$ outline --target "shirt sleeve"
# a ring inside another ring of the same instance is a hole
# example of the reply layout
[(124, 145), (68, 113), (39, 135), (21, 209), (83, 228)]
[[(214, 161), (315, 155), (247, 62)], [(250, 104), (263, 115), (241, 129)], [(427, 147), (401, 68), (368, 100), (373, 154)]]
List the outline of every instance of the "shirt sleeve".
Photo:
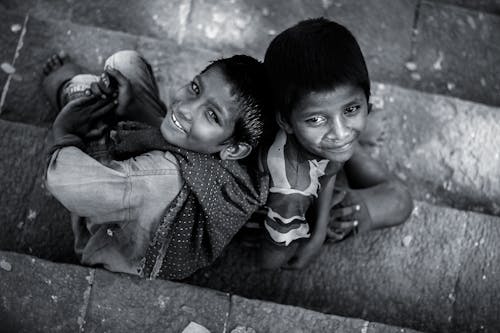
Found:
[(87, 217), (98, 216), (107, 218), (103, 220), (124, 220), (129, 212), (130, 188), (130, 181), (128, 175), (128, 161), (113, 162), (111, 166), (103, 165), (82, 151), (78, 148), (70, 146), (59, 149), (53, 153), (49, 163), (46, 175), (46, 184), (49, 191), (71, 212), (80, 216)]

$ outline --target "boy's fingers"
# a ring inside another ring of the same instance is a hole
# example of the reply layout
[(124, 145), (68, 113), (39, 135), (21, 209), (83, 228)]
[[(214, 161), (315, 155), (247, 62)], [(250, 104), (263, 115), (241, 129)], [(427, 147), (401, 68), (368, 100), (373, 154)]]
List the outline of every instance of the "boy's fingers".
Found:
[(91, 95), (92, 96), (83, 96), (73, 100), (68, 103), (65, 107), (81, 107), (85, 106), (90, 105), (95, 102), (95, 97)]
[(116, 105), (112, 103), (108, 103), (108, 104), (101, 106), (95, 109), (91, 116), (91, 119), (96, 119), (101, 117), (105, 115), (115, 108)]
[(109, 66), (105, 68), (105, 71), (117, 81), (118, 85), (123, 86), (127, 85), (129, 81), (128, 80), (120, 71)]
[(330, 229), (327, 229), (327, 236), (331, 239), (336, 240), (340, 240), (344, 238), (345, 236), (345, 234), (344, 233), (340, 233)]
[(360, 206), (358, 205), (352, 205), (354, 206), (350, 206), (339, 208), (335, 208), (331, 210), (331, 216), (336, 218), (348, 216), (360, 210)]
[(90, 88), (92, 92), (92, 94), (96, 96), (101, 98), (102, 99), (106, 99), (107, 97), (107, 96), (102, 90), (97, 82), (93, 82), (92, 84), (91, 82)]
[(358, 221), (356, 220), (352, 220), (354, 221), (334, 221), (329, 225), (331, 225), (333, 229), (350, 229), (355, 227), (358, 226)]

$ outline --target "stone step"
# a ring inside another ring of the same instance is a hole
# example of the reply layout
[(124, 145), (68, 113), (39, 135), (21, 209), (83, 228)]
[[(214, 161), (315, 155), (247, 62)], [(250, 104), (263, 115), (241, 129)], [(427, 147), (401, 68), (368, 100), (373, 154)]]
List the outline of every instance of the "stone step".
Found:
[(256, 266), (257, 258), (255, 248), (241, 246), (241, 241), (234, 242), (211, 268), (200, 271), (187, 281), (201, 286), (254, 298), (303, 307), (326, 313), (359, 318), (431, 332), (500, 332), (499, 306), (500, 285), (497, 278), (500, 273), (500, 251), (497, 245), (500, 240), (500, 218), (435, 206), (418, 201), (411, 217), (403, 226), (356, 236), (339, 243), (324, 245), (322, 252), (312, 264), (302, 271), (262, 271)]
[(479, 11), (486, 12), (498, 15), (500, 15), (500, 0), (477, 0), (473, 1), (467, 0), (432, 0), (433, 2), (450, 4)]
[(63, 264), (57, 264), (24, 255), (0, 251), (0, 288), (2, 301), (0, 305), (0, 318), (3, 332), (182, 332), (192, 321), (212, 332), (339, 332), (394, 333), (398, 332), (417, 333), (417, 331), (356, 319), (324, 314), (296, 307), (249, 299), (229, 294), (174, 282), (155, 280), (144, 280), (124, 274), (113, 274), (103, 270)]
[[(482, 6), (468, 6), (478, 10), (447, 5), (451, 0), (434, 1), (410, 0), (391, 1), (333, 0), (312, 1), (236, 0), (225, 2), (214, 0), (179, 0), (155, 3), (126, 0), (76, 2), (69, 0), (55, 2), (44, 0), (30, 0), (24, 1), (4, 0), (0, 7), (46, 20), (61, 22), (66, 26), (70, 22), (124, 32), (137, 36), (146, 36), (162, 40), (168, 39), (177, 45), (207, 48), (226, 55), (234, 53), (246, 53), (262, 58), (269, 42), (276, 34), (304, 18), (322, 16), (336, 20), (350, 28), (360, 41), (373, 80), (449, 95), (493, 105), (500, 105), (500, 98), (497, 92), (500, 86), (500, 73), (491, 69), (498, 67), (498, 51), (496, 37), (500, 24), (500, 16), (482, 11)], [(105, 49), (104, 41), (96, 36), (88, 40), (97, 48)]]
[(500, 108), (466, 101), (455, 98), (415, 91), (389, 85), (375, 84), (373, 88), (374, 102), (373, 112), (369, 116), (367, 129), (362, 137), (373, 156), (384, 163), (400, 178), (406, 182), (415, 198), (436, 204), (499, 215), (500, 207)]
[[(369, 129), (372, 152), (386, 162), (389, 167), (410, 184), (415, 197), (433, 203), (494, 214), (500, 214), (499, 159), (495, 147), (500, 139), (498, 108), (447, 97), (410, 90), (387, 84), (374, 84), (373, 101), (376, 106)], [(61, 49), (71, 50), (71, 54), (76, 62), (96, 72), (102, 70), (103, 61), (114, 52), (126, 48), (140, 50), (153, 66), (164, 95), (168, 86), (179, 86), (207, 64), (208, 60), (218, 58), (221, 54), (214, 50), (180, 45), (168, 39), (164, 41), (69, 23), (40, 20), (36, 18), (29, 18), (26, 24), (21, 49), (16, 58), (17, 75), (22, 79), (10, 80), (1, 118), (43, 126), (48, 126), (55, 115), (39, 88), (42, 77), (39, 65), (53, 53)], [(9, 29), (13, 24), (25, 22), (23, 16), (10, 13), (0, 13), (3, 29)], [(9, 31), (6, 35), (19, 36)]]

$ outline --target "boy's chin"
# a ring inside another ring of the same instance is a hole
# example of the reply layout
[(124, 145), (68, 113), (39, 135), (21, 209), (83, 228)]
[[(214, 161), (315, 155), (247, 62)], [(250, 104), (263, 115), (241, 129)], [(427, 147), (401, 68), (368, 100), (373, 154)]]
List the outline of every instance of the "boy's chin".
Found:
[(343, 152), (338, 153), (340, 152), (330, 153), (324, 154), (323, 158), (333, 162), (343, 163), (348, 161), (352, 156), (354, 152), (354, 151), (352, 148), (351, 150)]

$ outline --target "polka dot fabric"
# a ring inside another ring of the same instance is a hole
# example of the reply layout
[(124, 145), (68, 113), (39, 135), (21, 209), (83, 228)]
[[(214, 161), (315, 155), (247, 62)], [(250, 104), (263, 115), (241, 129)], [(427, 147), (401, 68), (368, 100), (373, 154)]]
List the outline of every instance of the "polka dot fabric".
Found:
[[(159, 130), (149, 129), (133, 135), (133, 144), (149, 149), (168, 150), (177, 158), (185, 184), (175, 199), (168, 207), (162, 219), (144, 258), (141, 275), (148, 278), (179, 279), (186, 278), (197, 270), (210, 264), (219, 256), (224, 248), (257, 208), (266, 202), (268, 189), (268, 177), (264, 175), (250, 176), (249, 172), (236, 161), (219, 159), (213, 156), (186, 150), (170, 145), (164, 141)], [(121, 150), (130, 153), (134, 148), (121, 146)]]

